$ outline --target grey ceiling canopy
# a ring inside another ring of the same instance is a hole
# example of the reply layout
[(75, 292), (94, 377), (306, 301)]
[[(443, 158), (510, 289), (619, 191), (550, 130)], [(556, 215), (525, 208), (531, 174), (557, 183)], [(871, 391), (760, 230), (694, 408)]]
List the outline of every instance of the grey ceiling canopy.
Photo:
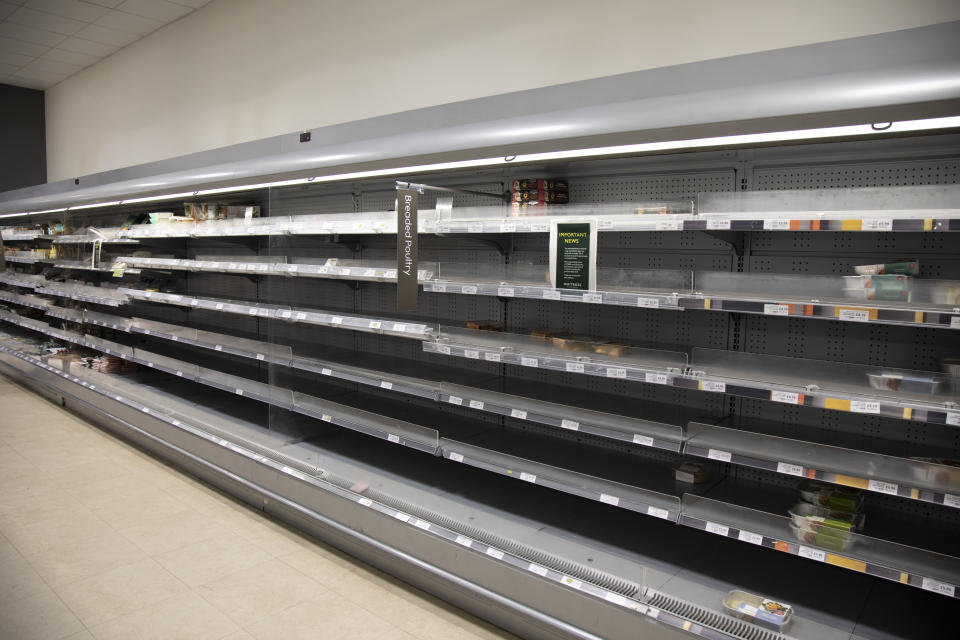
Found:
[(953, 116), (960, 114), (960, 21), (932, 26), (642, 71), (425, 108), (310, 130), (309, 142), (301, 142), (299, 132), (0, 194), (0, 214), (33, 211), (279, 179), (316, 176), (399, 166), (652, 141)]

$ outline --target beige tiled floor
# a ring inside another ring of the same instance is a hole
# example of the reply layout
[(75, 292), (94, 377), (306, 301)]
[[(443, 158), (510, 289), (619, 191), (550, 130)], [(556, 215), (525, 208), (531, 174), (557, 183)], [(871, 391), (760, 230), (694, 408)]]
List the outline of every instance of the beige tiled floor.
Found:
[(0, 638), (41, 640), (240, 639), (469, 640), (514, 637), (287, 527), (172, 469), (0, 376)]

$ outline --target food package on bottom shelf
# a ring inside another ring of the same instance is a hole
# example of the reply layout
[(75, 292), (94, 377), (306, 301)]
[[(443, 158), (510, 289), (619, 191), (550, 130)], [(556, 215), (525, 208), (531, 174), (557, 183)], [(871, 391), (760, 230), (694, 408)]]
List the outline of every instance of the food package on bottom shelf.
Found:
[(793, 609), (790, 605), (738, 590), (733, 590), (726, 595), (723, 601), (724, 606), (728, 613), (733, 616), (777, 632), (781, 631), (791, 620)]
[(860, 265), (854, 267), (855, 273), (862, 276), (874, 275), (897, 274), (911, 276), (917, 276), (919, 273), (919, 262), (916, 260), (901, 261), (881, 264)]

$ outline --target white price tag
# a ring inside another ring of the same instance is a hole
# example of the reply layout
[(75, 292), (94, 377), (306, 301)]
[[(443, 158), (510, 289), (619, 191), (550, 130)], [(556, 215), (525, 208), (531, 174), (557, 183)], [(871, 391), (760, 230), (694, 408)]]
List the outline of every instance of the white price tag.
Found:
[(897, 484), (883, 481), (869, 480), (868, 483), (868, 490), (891, 495), (897, 495), (899, 488)]
[(790, 218), (772, 218), (772, 219), (763, 219), (763, 230), (790, 230)]
[(763, 536), (744, 530), (740, 530), (738, 534), (738, 540), (746, 542), (756, 545), (762, 545)]
[(663, 519), (669, 519), (669, 511), (665, 509), (659, 508), (652, 506), (648, 506), (647, 514), (651, 516)]
[(361, 504), (365, 506), (372, 506), (373, 502), (369, 498), (363, 497), (362, 497), (357, 501)]
[(484, 406), (484, 402), (477, 400), (469, 400), (469, 407), (473, 409), (479, 410), (483, 410)]
[(777, 462), (777, 472), (779, 473), (796, 476), (803, 476), (804, 469), (802, 465), (800, 465), (782, 462)]
[(730, 229), (731, 225), (730, 219), (726, 219), (709, 218), (707, 221), (707, 229), (714, 230), (726, 230)]
[(952, 316), (951, 319), (950, 324), (951, 328), (960, 328), (960, 316)]
[(655, 440), (651, 437), (639, 434), (634, 434), (632, 438), (633, 443), (638, 444), (645, 446), (653, 446)]
[(711, 381), (701, 381), (701, 389), (704, 391), (724, 393), (726, 387), (725, 383), (721, 382)]
[(566, 419), (562, 419), (560, 427), (564, 429), (578, 431), (580, 426), (579, 422), (571, 420)]
[(955, 593), (955, 586), (929, 578), (924, 577), (922, 580), (922, 589), (953, 597)]
[(726, 526), (718, 524), (711, 522), (707, 522), (705, 529), (708, 532), (719, 535), (723, 536), (727, 536), (729, 532), (729, 528)]
[(351, 274), (351, 270), (348, 268), (341, 268), (340, 273), (342, 275), (349, 275)]
[(464, 351), (464, 357), (471, 359), (479, 359), (480, 356), (479, 351), (466, 349)]
[(837, 317), (841, 320), (864, 322), (869, 321), (869, 310), (851, 309), (840, 309)]
[(862, 230), (879, 231), (892, 231), (893, 221), (891, 218), (864, 218), (862, 222)]
[[(237, 388), (235, 391), (236, 394), (241, 396), (244, 395), (244, 391), (241, 389)], [(150, 366), (153, 366), (151, 362)]]
[(404, 323), (394, 323), (393, 330), (393, 331), (398, 332), (405, 332), (407, 327), (408, 326)]
[(322, 375), (326, 375), (327, 376), (332, 375), (332, 370), (328, 368), (322, 368), (321, 373)]
[(364, 273), (364, 277), (374, 277), (376, 274), (376, 270), (374, 269), (365, 269)]
[(387, 436), (387, 440), (393, 443), (400, 443), (400, 438), (398, 435), (392, 434), (388, 434)]
[(624, 596), (611, 592), (607, 592), (603, 598), (608, 601), (617, 605), (622, 606), (626, 606), (627, 600)]
[(527, 419), (527, 412), (523, 410), (515, 409), (511, 409), (511, 414), (510, 412), (511, 417), (521, 419)]
[(502, 223), (500, 227), (501, 232), (506, 233), (514, 233), (517, 229), (517, 225), (514, 223)]
[(798, 546), (798, 555), (802, 557), (822, 562), (824, 562), (826, 558), (826, 553), (821, 550), (800, 545)]
[(872, 414), (880, 414), (880, 402), (864, 401), (851, 401), (851, 411), (855, 413)]
[(658, 298), (642, 297), (637, 297), (637, 306), (644, 308), (659, 308), (660, 304), (660, 300)]
[(321, 416), (321, 420), (327, 422), (332, 422), (332, 418), (333, 417), (328, 414), (322, 414)]
[(387, 390), (392, 390), (393, 386), (393, 383), (385, 380), (381, 380), (379, 386), (384, 389)]
[(438, 345), (437, 347), (437, 351), (442, 354), (446, 355), (450, 355), (451, 354), (451, 350), (449, 346), (445, 345)]
[(617, 367), (608, 367), (606, 370), (606, 377), (611, 378), (625, 379), (627, 375), (627, 372), (625, 368)]
[(218, 310), (222, 310), (224, 306), (223, 303), (216, 303), (215, 307), (217, 311)]
[(601, 493), (600, 496), (600, 500), (601, 502), (615, 506), (619, 505), (620, 498), (612, 495)]
[(543, 289), (542, 292), (542, 298), (552, 300), (561, 300), (561, 292), (556, 289)]
[(486, 555), (493, 557), (497, 559), (503, 559), (504, 555), (500, 550), (490, 547), (488, 547), (485, 552)]
[(442, 284), (436, 283), (432, 285), (432, 290), (435, 292), (446, 292), (447, 288), (445, 284)]
[(944, 505), (956, 508), (960, 508), (960, 496), (955, 495), (951, 494), (944, 494), (943, 503)]
[(576, 579), (569, 576), (565, 576), (561, 579), (563, 583), (575, 589), (580, 589), (582, 585), (582, 581)]
[(484, 358), (486, 361), (497, 362), (501, 362), (501, 354), (497, 352), (484, 352)]
[(960, 412), (951, 412), (947, 411), (946, 414), (946, 418), (945, 420), (946, 424), (953, 426), (960, 426)]
[(461, 453), (451, 452), (449, 455), (449, 459), (453, 461), (461, 463), (464, 461), (464, 457)]
[(478, 291), (478, 287), (471, 285), (464, 285), (461, 289), (462, 293), (465, 294), (475, 295)]
[(381, 321), (375, 320), (371, 320), (369, 323), (368, 327), (372, 329), (380, 329), (382, 324)]
[(260, 353), (256, 354), (256, 359), (261, 361), (265, 359), (265, 358), (264, 354), (258, 354)]
[(789, 315), (790, 308), (789, 305), (783, 304), (764, 304), (764, 314), (771, 315), (779, 315), (784, 316)]
[(471, 539), (461, 535), (457, 535), (455, 542), (460, 545), (468, 548), (472, 546), (472, 541)]
[(653, 373), (645, 373), (645, 382), (649, 383), (665, 385), (669, 383), (669, 379), (667, 374)]
[(537, 475), (528, 473), (522, 471), (519, 476), (521, 480), (532, 483), (536, 483)]
[(588, 303), (592, 303), (597, 304), (602, 303), (602, 293), (584, 293), (582, 297), (582, 301)]
[(306, 319), (307, 315), (306, 313), (298, 312), (296, 318), (298, 320), (302, 320)]
[(472, 223), (468, 223), (467, 229), (469, 233), (479, 233), (483, 232), (483, 222), (474, 222)]
[(548, 573), (548, 568), (532, 563), (528, 567), (529, 571), (541, 576), (546, 576)]
[(724, 462), (730, 462), (732, 458), (732, 454), (726, 451), (713, 449), (708, 449), (708, 458)]
[(683, 224), (682, 220), (665, 220), (663, 221), (657, 221), (655, 224), (655, 229), (663, 231), (672, 230), (683, 230)]
[(215, 345), (215, 351), (222, 351), (222, 345)]
[(565, 366), (567, 372), (584, 373), (584, 367), (583, 363), (567, 362)]
[(523, 366), (531, 367), (535, 368), (539, 366), (538, 359), (526, 357), (521, 357), (520, 359)]
[(334, 325), (338, 325), (342, 324), (343, 320), (343, 318), (338, 316), (333, 316), (331, 319), (331, 323)]
[(799, 404), (799, 393), (773, 390), (772, 389), (770, 398), (772, 401), (796, 405)]
[(510, 287), (498, 287), (497, 291), (497, 295), (503, 297), (513, 297), (515, 292), (514, 288)]
[(455, 405), (461, 406), (464, 400), (460, 397), (452, 395), (448, 397), (448, 402)]
[(423, 520), (417, 519), (414, 523), (416, 527), (421, 529), (424, 530), (429, 530), (430, 526), (429, 522)]

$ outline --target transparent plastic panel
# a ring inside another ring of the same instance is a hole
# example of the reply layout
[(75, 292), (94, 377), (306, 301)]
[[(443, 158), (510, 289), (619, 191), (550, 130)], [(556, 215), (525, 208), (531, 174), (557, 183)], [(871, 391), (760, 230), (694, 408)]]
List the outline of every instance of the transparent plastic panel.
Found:
[(675, 451), (679, 451), (683, 438), (683, 430), (681, 426), (634, 418), (622, 415), (588, 410), (569, 405), (547, 402), (520, 396), (442, 382), (440, 386), (441, 400), (452, 403), (451, 398), (460, 398), (460, 405), (479, 409), (488, 412), (553, 426), (559, 429), (579, 431), (618, 440)]
[[(833, 472), (848, 477), (842, 481), (848, 485), (855, 484), (885, 493), (910, 495), (910, 487), (960, 495), (960, 468), (921, 459), (903, 458), (844, 448), (699, 423), (691, 423), (688, 427), (688, 438), (684, 450), (689, 453), (691, 448), (709, 451), (732, 454), (738, 463), (748, 460), (761, 461), (759, 467), (799, 476), (810, 470)], [(875, 489), (871, 481), (879, 482)]]
[(678, 497), (636, 487), (541, 463), (470, 444), (443, 438), (441, 445), (445, 457), (466, 464), (575, 495), (609, 504), (644, 514), (669, 512), (669, 519), (676, 521), (680, 511), (680, 501)]
[(684, 353), (599, 342), (590, 342), (559, 336), (544, 337), (442, 326), (436, 340), (424, 342), (424, 349), (429, 352), (466, 358), (520, 365), (530, 367), (663, 384), (669, 384), (672, 377), (682, 375), (688, 359)]
[[(790, 518), (689, 494), (683, 494), (681, 523), (750, 542), (750, 534), (763, 537), (773, 542), (789, 543), (789, 552), (814, 560), (870, 573), (898, 581), (903, 580), (901, 573), (906, 573), (910, 584), (923, 588), (924, 579), (937, 581), (957, 588), (960, 583), (960, 558), (945, 555), (846, 531), (843, 536), (805, 531), (796, 527)], [(867, 566), (852, 564), (849, 560), (866, 564)]]
[(960, 214), (960, 184), (907, 186), (840, 189), (764, 191), (735, 191), (698, 194), (697, 211), (700, 215), (724, 214), (730, 217), (784, 216), (808, 219), (842, 219), (846, 217), (866, 217), (872, 215), (903, 218)]
[(177, 359), (161, 355), (144, 349), (133, 348), (132, 359), (140, 364), (150, 368), (154, 368), (179, 377), (183, 377), (189, 380), (198, 380), (201, 376), (201, 370), (197, 365)]
[(960, 399), (958, 379), (945, 373), (900, 369), (870, 365), (862, 365), (719, 350), (694, 348), (691, 365), (694, 375), (706, 375), (712, 379), (743, 380), (764, 384), (804, 388), (811, 392), (824, 391), (847, 395), (882, 398), (891, 401), (905, 400), (938, 403), (956, 402)]
[(294, 407), (297, 412), (316, 418), (323, 422), (334, 424), (398, 444), (433, 453), (437, 451), (439, 444), (439, 436), (437, 430), (420, 425), (365, 411), (303, 393), (294, 393)]
[(441, 223), (454, 221), (487, 220), (502, 218), (554, 217), (564, 219), (571, 217), (627, 218), (646, 215), (682, 216), (691, 214), (695, 211), (693, 201), (684, 200), (658, 201), (627, 203), (604, 203), (552, 205), (548, 204), (514, 204), (498, 206), (456, 207), (442, 211), (439, 219)]

